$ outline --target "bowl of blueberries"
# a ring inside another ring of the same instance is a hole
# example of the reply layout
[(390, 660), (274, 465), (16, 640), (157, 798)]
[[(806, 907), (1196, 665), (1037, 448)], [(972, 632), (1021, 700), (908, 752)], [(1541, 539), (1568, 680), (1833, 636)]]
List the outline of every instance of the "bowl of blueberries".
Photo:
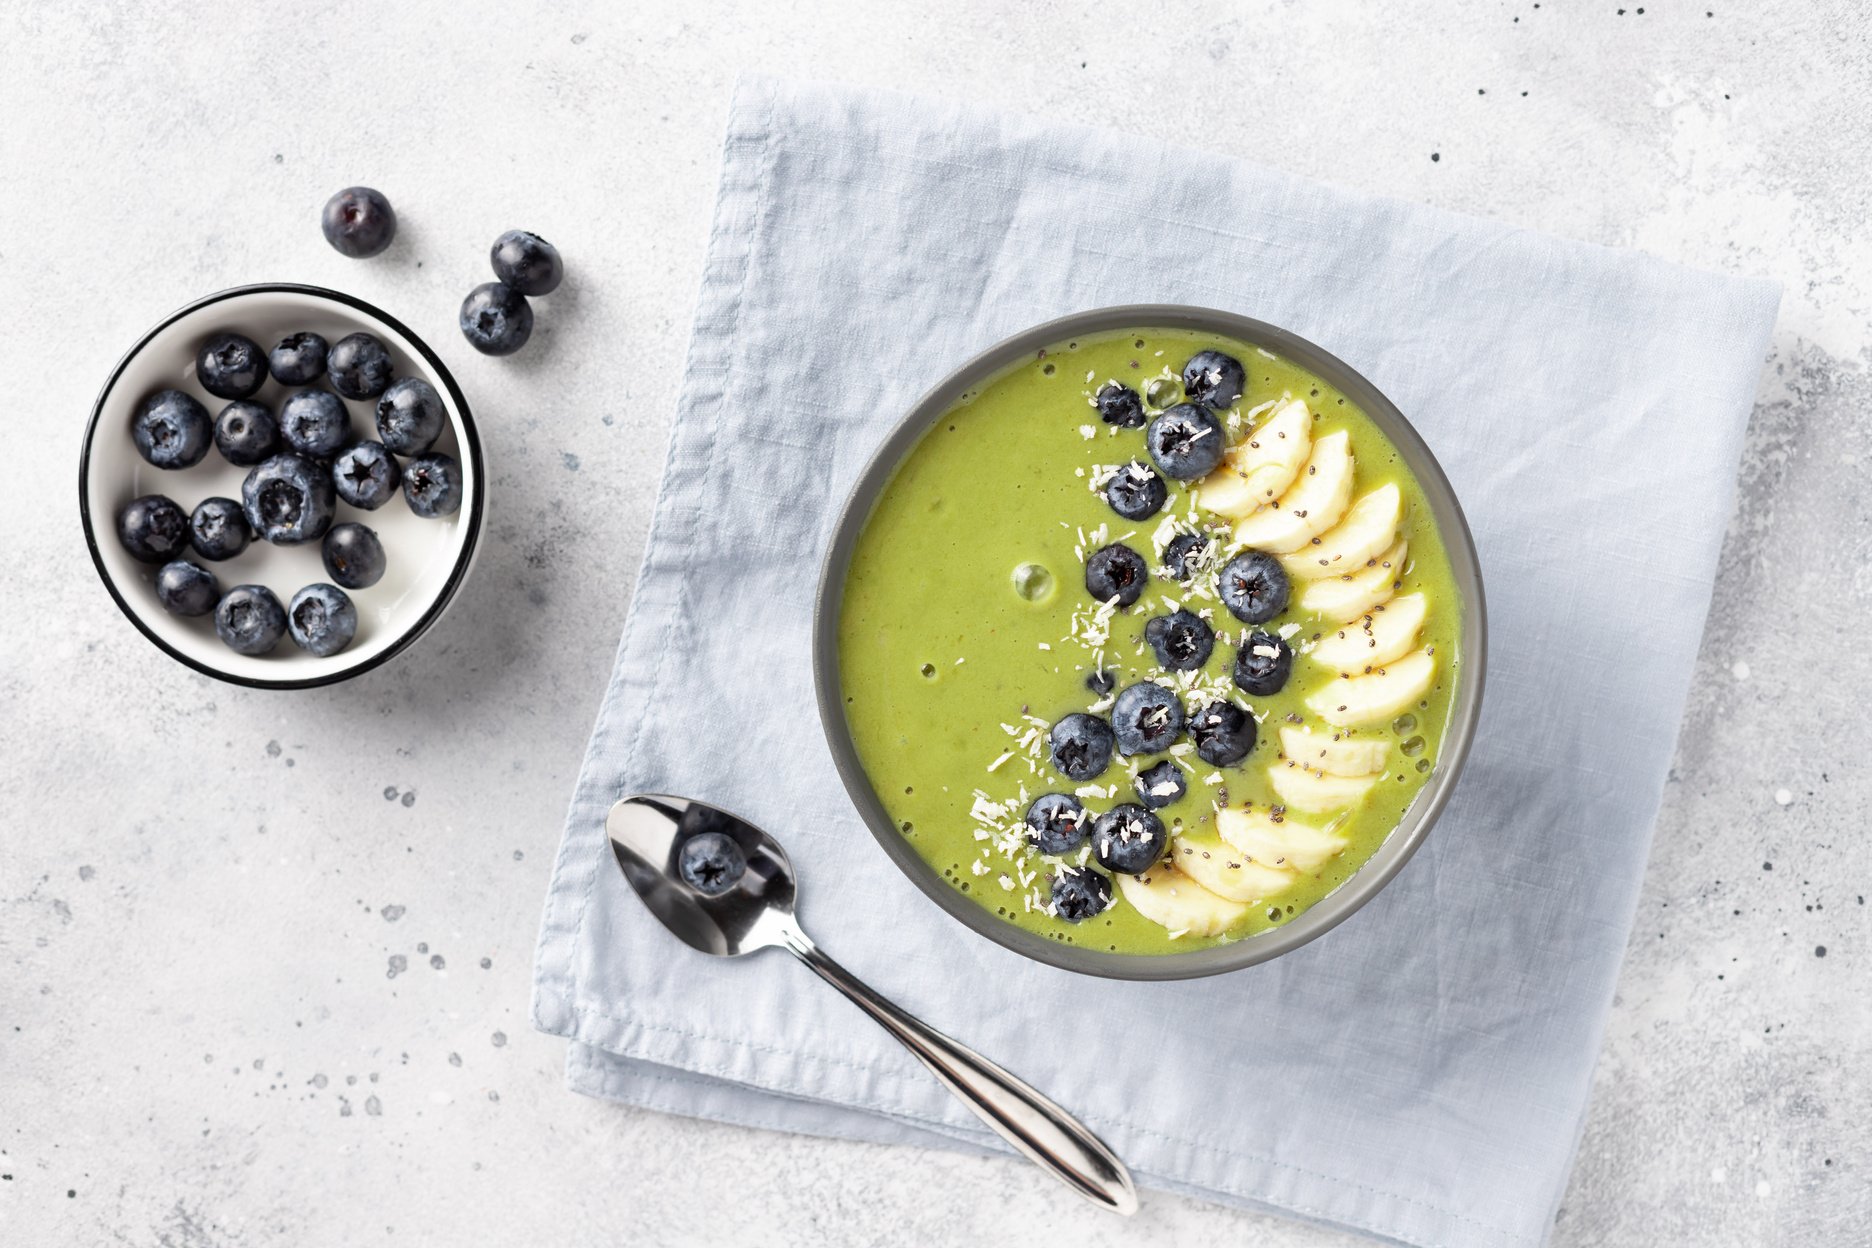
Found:
[(116, 367), (99, 395), (86, 432), (80, 470), (80, 506), (87, 543), (103, 583), (129, 620), (165, 653), (200, 672), (252, 688), (306, 688), (333, 683), (381, 665), (418, 639), (447, 609), (471, 569), (483, 522), (485, 477), (472, 414), (444, 363), (413, 332), (380, 310), (347, 294), (305, 285), (265, 284), (225, 290), (185, 306), (145, 334)]

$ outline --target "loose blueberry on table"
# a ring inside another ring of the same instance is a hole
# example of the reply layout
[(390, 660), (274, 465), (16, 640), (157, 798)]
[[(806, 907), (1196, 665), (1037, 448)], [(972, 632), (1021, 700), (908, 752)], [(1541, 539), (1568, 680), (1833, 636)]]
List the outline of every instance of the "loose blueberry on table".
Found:
[(190, 537), (189, 518), (176, 503), (163, 495), (148, 495), (131, 500), (117, 515), (117, 530), (120, 541), (128, 553), (140, 561), (157, 564), (165, 563), (182, 554), (188, 547)]
[(328, 657), (344, 649), (355, 636), (358, 620), (354, 604), (342, 590), (330, 584), (316, 583), (305, 587), (295, 594), (286, 611), (288, 630), (295, 643), (315, 657)]
[(483, 354), (501, 356), (513, 354), (527, 343), (533, 328), (533, 310), (524, 295), (504, 283), (492, 282), (475, 287), (464, 300), (459, 313), (459, 326), (470, 345)]
[(369, 511), (380, 508), (396, 495), (401, 479), (401, 467), (381, 442), (357, 441), (344, 448), (334, 459), (332, 465), (333, 484), (339, 497), (353, 506)]
[(308, 389), (290, 394), (281, 405), (278, 422), (280, 435), (287, 448), (301, 455), (317, 459), (329, 458), (351, 438), (348, 409), (336, 395), (324, 390)]
[(191, 396), (178, 390), (164, 389), (145, 397), (132, 413), (132, 439), (141, 456), (153, 466), (164, 469), (180, 469), (194, 466), (205, 457), (212, 440), (211, 422), (205, 408)]
[(197, 505), (189, 520), (190, 544), (198, 555), (210, 561), (226, 560), (241, 554), (251, 542), (253, 533), (241, 504), (233, 499), (219, 496), (206, 499)]
[(493, 245), (490, 255), (492, 268), (501, 283), (526, 296), (543, 296), (551, 293), (562, 283), (563, 265), (557, 249), (540, 237), (527, 231), (510, 230), (500, 236)]
[(387, 390), (393, 379), (393, 362), (386, 346), (373, 335), (359, 331), (346, 336), (331, 346), (327, 355), (326, 366), (332, 388), (345, 398), (356, 400), (376, 398)]
[(706, 896), (719, 896), (732, 890), (745, 874), (747, 865), (744, 851), (736, 840), (723, 832), (707, 831), (690, 836), (681, 843), (678, 852), (678, 874), (692, 889)]
[(213, 573), (188, 560), (177, 560), (164, 565), (158, 572), (155, 581), (155, 589), (159, 602), (172, 614), (187, 617), (203, 616), (213, 612), (220, 597), (219, 583)]
[(342, 254), (354, 258), (365, 258), (377, 255), (389, 247), (395, 236), (398, 222), (391, 204), (381, 192), (369, 187), (353, 186), (337, 192), (325, 204), (321, 218), (321, 226), (327, 242)]
[(269, 368), (275, 380), (286, 386), (307, 386), (325, 374), (329, 345), (322, 336), (311, 332), (297, 332), (282, 338), (269, 352)]
[(387, 560), (382, 543), (374, 531), (363, 524), (347, 522), (333, 526), (323, 539), (322, 558), (327, 572), (338, 585), (348, 589), (363, 589), (376, 584), (386, 572)]
[(274, 456), (251, 469), (242, 485), (242, 504), (249, 524), (259, 537), (278, 545), (294, 545), (322, 538), (333, 522), (336, 494), (328, 468), (299, 454), (289, 452)]
[(258, 343), (239, 333), (221, 332), (204, 341), (197, 354), (197, 379), (210, 394), (223, 399), (245, 399), (259, 390), (268, 377), (268, 357)]
[(454, 513), (460, 506), (464, 494), (460, 466), (451, 456), (436, 452), (431, 452), (412, 459), (402, 470), (402, 487), (411, 512), (425, 518), (434, 518)]
[(279, 425), (272, 411), (264, 404), (250, 399), (232, 401), (225, 406), (215, 420), (213, 437), (216, 447), (227, 462), (242, 467), (250, 467), (277, 453), (281, 444)]
[(276, 596), (263, 585), (243, 584), (231, 588), (215, 607), (214, 618), (216, 632), (223, 642), (238, 653), (249, 656), (258, 656), (272, 652), (287, 631), (286, 613)]
[(446, 411), (440, 396), (428, 382), (419, 378), (404, 378), (393, 383), (377, 401), (375, 412), (376, 425), (384, 447), (398, 455), (415, 455), (428, 451), (442, 432), (446, 421)]

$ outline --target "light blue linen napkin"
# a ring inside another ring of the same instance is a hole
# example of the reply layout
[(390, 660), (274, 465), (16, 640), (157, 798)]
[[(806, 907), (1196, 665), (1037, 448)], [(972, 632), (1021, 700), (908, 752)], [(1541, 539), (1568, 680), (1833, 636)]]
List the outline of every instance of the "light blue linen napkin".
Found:
[[(568, 1079), (578, 1091), (683, 1114), (845, 1138), (999, 1146), (888, 1036), (779, 955), (725, 963), (690, 952), (655, 925), (612, 865), (601, 824), (615, 797), (642, 789), (698, 796), (743, 812), (782, 838), (802, 876), (802, 921), (825, 947), (877, 987), (1073, 1107), (1153, 1186), (1303, 1217), (1414, 1245), (1530, 1245), (1545, 1239), (1570, 1166), (1731, 507), (1734, 467), (1777, 305), (1777, 288), (1317, 185), (1269, 170), (1128, 138), (876, 92), (752, 81), (736, 95), (690, 355), (656, 513), (616, 664), (567, 820), (537, 951), (535, 1024), (572, 1040)], [(807, 645), (818, 561), (842, 497), (878, 441), (919, 394), (972, 354), (1015, 330), (1074, 310), (1137, 301), (1222, 307), (1290, 327), (1361, 369), (1412, 418), (1454, 481), (1480, 545), (1492, 623), (1487, 703), (1465, 779), (1429, 842), (1384, 894), (1327, 937), (1262, 967), (1203, 981), (1151, 984), (1096, 981), (1025, 961), (949, 920), (890, 865), (847, 803), (816, 723)]]

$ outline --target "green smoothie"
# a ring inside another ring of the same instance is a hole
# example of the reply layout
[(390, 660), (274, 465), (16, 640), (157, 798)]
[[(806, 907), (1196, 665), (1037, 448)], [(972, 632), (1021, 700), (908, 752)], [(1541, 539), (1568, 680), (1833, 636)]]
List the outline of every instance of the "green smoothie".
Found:
[[(1287, 922), (1346, 881), (1382, 844), (1435, 769), (1459, 664), (1459, 605), (1448, 560), (1424, 496), (1391, 443), (1349, 399), (1312, 373), (1253, 345), (1182, 330), (1143, 329), (1062, 342), (990, 379), (948, 412), (904, 459), (866, 522), (850, 565), (839, 624), (839, 662), (847, 719), (865, 770), (905, 840), (954, 887), (1011, 924), (1063, 942), (1134, 954), (1172, 953), (1247, 937)], [(1200, 350), (1222, 351), (1246, 373), (1238, 399), (1209, 403), (1230, 452), (1221, 467), (1184, 481), (1159, 470), (1168, 500), (1146, 519), (1124, 520), (1106, 498), (1115, 472), (1133, 463), (1152, 468), (1145, 429), (1102, 420), (1098, 394), (1134, 391), (1146, 422), (1184, 400), (1184, 364)], [(1112, 720), (1116, 695), (1142, 681), (1172, 691), (1193, 726), (1204, 708), (1223, 702), (1247, 712), (1257, 743), (1239, 762), (1208, 763), (1192, 726), (1165, 750), (1112, 755), (1100, 774), (1076, 781), (1063, 775), (1049, 737), (1055, 723), (1077, 712)], [(1102, 866), (1097, 817), (1130, 803), (1132, 827), (1146, 803), (1136, 777), (1169, 762), (1182, 779), (1148, 795), (1167, 844), (1161, 862), (1130, 873)], [(1288, 569), (1286, 603), (1272, 618), (1246, 624), (1223, 593), (1232, 558), (1256, 549)], [(1148, 583), (1133, 604), (1101, 603), (1088, 588), (1086, 560), (1109, 545), (1129, 546), (1149, 567)], [(1183, 612), (1202, 620), (1215, 638), (1205, 661), (1179, 670), (1145, 638), (1151, 620)], [(1025, 817), (1037, 798), (1052, 792), (1083, 808), (1081, 843), (1049, 855)], [(1061, 903), (1054, 881), (1089, 874), (1103, 908)], [(1257, 685), (1280, 684), (1273, 693), (1246, 692), (1237, 669), (1244, 648)]]

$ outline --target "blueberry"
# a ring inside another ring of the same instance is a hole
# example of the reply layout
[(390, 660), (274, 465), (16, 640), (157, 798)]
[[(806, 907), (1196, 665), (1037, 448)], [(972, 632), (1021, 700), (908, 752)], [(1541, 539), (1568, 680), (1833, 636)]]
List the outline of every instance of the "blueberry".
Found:
[(1146, 419), (1142, 401), (1137, 391), (1114, 382), (1108, 382), (1097, 392), (1095, 403), (1102, 419), (1105, 423), (1127, 428), (1143, 427)]
[(1141, 555), (1123, 544), (1111, 544), (1088, 556), (1085, 568), (1085, 583), (1088, 593), (1099, 602), (1116, 602), (1121, 607), (1128, 607), (1137, 601), (1149, 581), (1148, 565)]
[(1113, 729), (1103, 720), (1088, 713), (1073, 713), (1065, 716), (1053, 724), (1049, 734), (1050, 754), (1053, 767), (1070, 780), (1078, 782), (1089, 781), (1103, 772), (1110, 763), (1114, 745)]
[(1167, 843), (1167, 829), (1157, 815), (1137, 804), (1123, 803), (1099, 816), (1092, 830), (1093, 853), (1097, 862), (1111, 871), (1136, 875), (1148, 870), (1160, 860)]
[(1112, 709), (1112, 727), (1118, 749), (1125, 755), (1152, 754), (1168, 750), (1180, 736), (1184, 728), (1184, 711), (1175, 693), (1162, 685), (1151, 682), (1141, 682), (1130, 686), (1119, 693)]
[(1154, 418), (1146, 430), (1146, 447), (1157, 466), (1164, 474), (1178, 480), (1189, 480), (1204, 477), (1221, 464), (1226, 448), (1226, 435), (1218, 419), (1204, 407), (1186, 403), (1171, 407)]
[(323, 540), (322, 555), (325, 568), (335, 582), (346, 589), (363, 589), (377, 583), (384, 574), (387, 564), (384, 549), (376, 533), (365, 525), (347, 521), (333, 526)]
[(1217, 701), (1208, 705), (1189, 720), (1190, 732), (1196, 743), (1198, 757), (1215, 766), (1229, 766), (1242, 760), (1253, 750), (1257, 737), (1257, 722), (1239, 707), (1227, 701)]
[(117, 515), (117, 531), (121, 544), (135, 558), (143, 562), (160, 564), (168, 562), (183, 553), (189, 542), (189, 520), (176, 503), (163, 495), (147, 495), (132, 500)]
[(246, 549), (252, 539), (253, 534), (241, 504), (234, 499), (223, 497), (210, 497), (197, 505), (189, 520), (190, 543), (196, 553), (207, 560), (220, 561), (235, 557)]
[(1135, 460), (1116, 471), (1105, 487), (1105, 498), (1113, 510), (1122, 518), (1135, 521), (1146, 519), (1153, 515), (1164, 505), (1168, 495), (1167, 487), (1155, 471)]
[(1163, 557), (1165, 574), (1177, 581), (1187, 581), (1200, 567), (1209, 547), (1209, 538), (1201, 534), (1183, 533), (1174, 537), (1166, 546)]
[(463, 495), (463, 482), (459, 464), (450, 456), (435, 451), (412, 459), (403, 469), (402, 486), (411, 511), (424, 518), (433, 518), (454, 513), (460, 506)]
[(252, 656), (262, 655), (272, 651), (286, 632), (286, 614), (277, 597), (265, 585), (243, 584), (230, 589), (216, 606), (214, 615), (216, 632), (224, 643), (240, 654)]
[(1290, 583), (1286, 571), (1275, 556), (1258, 550), (1248, 550), (1237, 555), (1226, 564), (1218, 576), (1217, 592), (1224, 604), (1235, 617), (1245, 623), (1260, 624), (1269, 621), (1286, 608), (1290, 595)]
[(359, 440), (338, 453), (332, 464), (333, 483), (339, 497), (348, 503), (363, 510), (375, 510), (385, 504), (396, 494), (401, 478), (401, 470), (397, 461), (381, 443)]
[(297, 332), (282, 338), (269, 352), (269, 365), (273, 378), (285, 386), (306, 386), (317, 380), (325, 371), (329, 347), (325, 338), (313, 332)]
[(1135, 779), (1135, 787), (1142, 805), (1151, 810), (1160, 809), (1181, 800), (1187, 793), (1187, 779), (1185, 771), (1173, 761), (1166, 759), (1139, 773)]
[(177, 560), (164, 565), (155, 577), (155, 590), (160, 603), (172, 614), (188, 617), (197, 617), (213, 612), (220, 596), (219, 584), (215, 576), (197, 564), (186, 560)]
[(244, 399), (257, 392), (269, 376), (267, 355), (257, 342), (240, 334), (224, 332), (211, 336), (198, 350), (196, 362), (198, 382), (211, 394), (222, 399)]
[(1293, 652), (1286, 642), (1274, 634), (1261, 630), (1257, 630), (1250, 634), (1239, 648), (1233, 670), (1233, 682), (1246, 693), (1259, 696), (1268, 696), (1278, 693), (1288, 681), (1293, 661)]
[(226, 405), (215, 420), (213, 439), (223, 458), (235, 466), (250, 467), (277, 453), (281, 444), (279, 425), (271, 410), (263, 404), (252, 400), (236, 400)]
[(563, 264), (555, 247), (536, 235), (526, 231), (511, 230), (504, 233), (495, 241), (490, 254), (491, 265), (499, 281), (525, 296), (540, 296), (549, 294), (559, 286), (563, 277)]
[(292, 599), (286, 611), (288, 629), (294, 642), (309, 653), (318, 657), (328, 657), (344, 649), (355, 637), (358, 621), (355, 606), (342, 590), (330, 584), (316, 583), (303, 587)]
[(397, 226), (396, 216), (387, 198), (374, 188), (354, 186), (339, 191), (330, 198), (323, 208), (321, 222), (323, 232), (328, 243), (342, 254), (354, 258), (372, 257), (384, 251), (393, 241)]
[(1085, 679), (1086, 687), (1093, 692), (1101, 697), (1109, 695), (1115, 687), (1116, 681), (1115, 677), (1110, 670), (1101, 668), (1088, 673)]
[(688, 837), (681, 846), (678, 857), (679, 875), (688, 885), (705, 896), (719, 896), (732, 890), (745, 874), (747, 866), (745, 853), (735, 839), (720, 831), (708, 831)]
[(1025, 818), (1029, 840), (1040, 853), (1050, 855), (1063, 855), (1074, 849), (1085, 839), (1090, 821), (1083, 805), (1075, 796), (1059, 793), (1047, 793), (1035, 799), (1026, 810)]
[(1053, 875), (1050, 887), (1055, 916), (1070, 922), (1079, 923), (1096, 916), (1112, 904), (1113, 895), (1110, 880), (1099, 872), (1083, 867), (1062, 866)]
[(349, 411), (336, 395), (324, 390), (308, 389), (290, 394), (281, 406), (279, 416), (280, 437), (288, 449), (313, 458), (329, 458), (351, 439)]
[(194, 466), (206, 456), (211, 440), (211, 424), (205, 408), (191, 396), (178, 390), (165, 389), (143, 398), (133, 413), (131, 433), (138, 451), (147, 462), (161, 469), (179, 469)]
[(459, 326), (470, 344), (483, 354), (498, 356), (509, 355), (523, 347), (532, 333), (533, 312), (525, 297), (517, 291), (499, 282), (476, 286), (463, 302), (459, 315)]
[(249, 524), (257, 535), (274, 544), (293, 545), (320, 539), (331, 526), (335, 505), (335, 491), (328, 468), (294, 453), (281, 453), (250, 470), (242, 485), (242, 503)]
[(1171, 671), (1192, 671), (1203, 667), (1213, 650), (1215, 633), (1207, 621), (1187, 610), (1179, 610), (1173, 614), (1154, 617), (1147, 623), (1144, 634), (1160, 665)]
[(356, 400), (374, 398), (384, 393), (392, 382), (393, 364), (387, 348), (379, 339), (367, 333), (357, 332), (346, 336), (331, 346), (327, 358), (327, 368), (332, 388), (345, 398)]
[(446, 413), (441, 397), (426, 380), (412, 377), (396, 381), (379, 398), (376, 407), (376, 425), (384, 446), (398, 455), (415, 455), (429, 450), (444, 428)]
[(1182, 376), (1184, 390), (1192, 401), (1218, 411), (1228, 409), (1242, 396), (1245, 382), (1245, 373), (1240, 361), (1226, 354), (1212, 349), (1198, 352), (1185, 365)]

